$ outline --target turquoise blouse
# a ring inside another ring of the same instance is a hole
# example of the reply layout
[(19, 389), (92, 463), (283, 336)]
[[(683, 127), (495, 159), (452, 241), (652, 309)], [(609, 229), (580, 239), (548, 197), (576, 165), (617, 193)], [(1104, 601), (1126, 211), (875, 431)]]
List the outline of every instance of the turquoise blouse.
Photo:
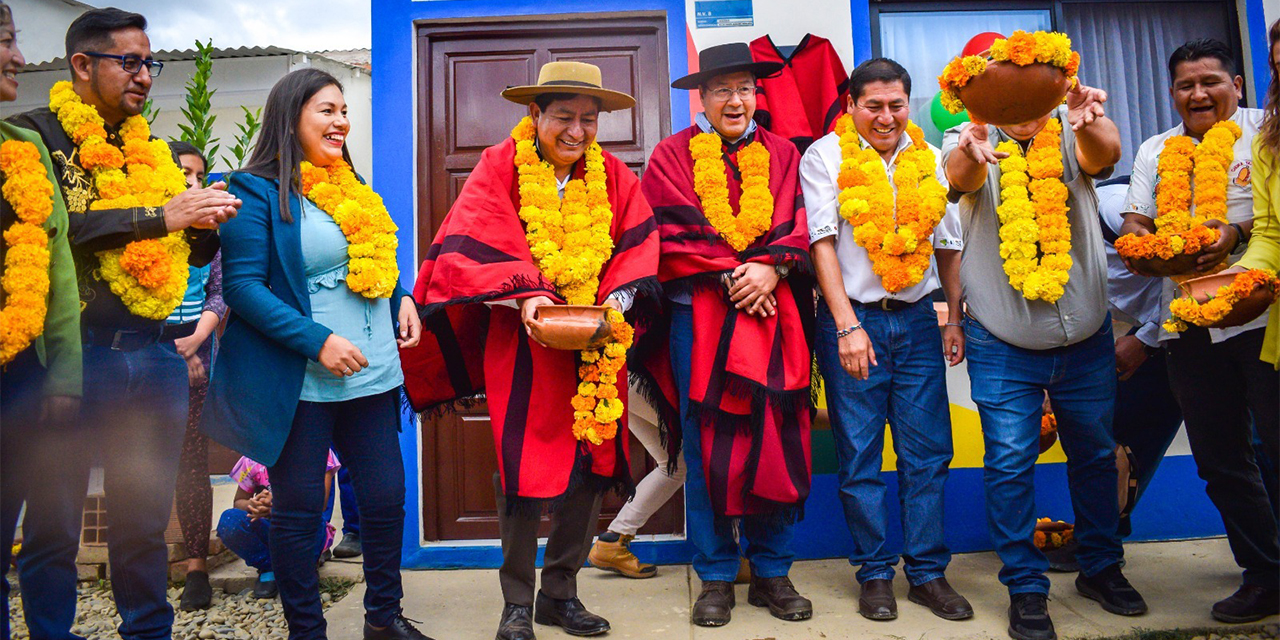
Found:
[(336, 377), (318, 362), (308, 361), (300, 397), (301, 401), (320, 402), (338, 402), (382, 393), (403, 385), (403, 378), (393, 326), (389, 321), (391, 299), (385, 298), (369, 299), (350, 290), (345, 281), (348, 271), (348, 242), (334, 219), (307, 199), (302, 199), (303, 206), (300, 227), (303, 258), (313, 320), (353, 343), (367, 359), (369, 366), (351, 376)]

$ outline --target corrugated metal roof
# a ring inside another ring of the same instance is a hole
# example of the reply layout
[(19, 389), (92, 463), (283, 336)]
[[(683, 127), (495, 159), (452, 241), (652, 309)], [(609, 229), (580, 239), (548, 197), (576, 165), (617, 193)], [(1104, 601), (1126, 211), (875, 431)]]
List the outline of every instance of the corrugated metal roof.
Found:
[[(212, 58), (219, 59), (283, 56), (287, 56), (302, 53), (295, 50), (272, 46), (265, 47), (246, 47), (214, 49)], [(154, 52), (153, 57), (157, 60), (163, 62), (194, 60), (196, 52), (194, 48), (183, 50), (163, 50)], [(23, 72), (31, 72), (66, 69), (67, 65), (63, 56), (50, 61), (35, 65), (28, 65), (23, 68)]]

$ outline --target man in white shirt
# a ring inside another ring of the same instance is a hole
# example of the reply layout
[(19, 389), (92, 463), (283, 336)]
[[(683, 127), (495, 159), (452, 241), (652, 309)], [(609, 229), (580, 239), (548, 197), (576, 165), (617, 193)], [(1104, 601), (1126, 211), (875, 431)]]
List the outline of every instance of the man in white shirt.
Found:
[[(943, 535), (943, 488), (953, 454), (944, 360), (953, 366), (964, 358), (959, 275), (961, 228), (955, 211), (948, 211), (926, 241), (937, 251), (918, 282), (892, 292), (899, 286), (874, 273), (870, 253), (855, 241), (853, 225), (840, 215), (841, 135), (830, 133), (810, 146), (802, 159), (800, 172), (810, 232), (811, 252), (822, 295), (817, 317), (816, 355), (823, 378), (839, 464), (840, 496), (855, 546), (849, 563), (862, 566), (856, 576), (861, 586), (859, 613), (872, 620), (889, 620), (898, 616), (892, 585), (897, 556), (886, 546), (886, 487), (880, 475), (886, 418), (892, 429), (901, 486), (905, 571), (910, 584), (909, 599), (948, 620), (972, 617), (972, 606), (947, 583), (944, 573), (951, 557)], [(879, 57), (860, 64), (851, 75), (847, 110), (856, 128), (859, 146), (877, 151), (891, 186), (901, 156), (913, 143), (907, 134), (911, 79), (901, 64)], [(940, 334), (931, 294), (941, 287), (948, 301), (948, 322)], [(925, 142), (934, 159), (931, 169), (942, 186), (937, 189), (938, 206), (945, 207), (945, 182), (938, 150)], [(928, 256), (928, 245), (919, 250)]]
[[(1244, 569), (1242, 586), (1235, 594), (1213, 605), (1212, 614), (1218, 620), (1231, 623), (1251, 622), (1280, 612), (1280, 546), (1277, 542), (1277, 525), (1251, 445), (1251, 417), (1268, 455), (1275, 459), (1280, 448), (1280, 373), (1259, 358), (1266, 325), (1266, 315), (1242, 326), (1225, 329), (1190, 328), (1180, 334), (1161, 333), (1160, 339), (1166, 346), (1170, 384), (1185, 417), (1187, 433), (1200, 476), (1207, 481), (1206, 492), (1222, 515), (1235, 561)], [(1155, 231), (1158, 159), (1167, 139), (1185, 134), (1198, 142), (1215, 123), (1231, 119), (1244, 132), (1233, 148), (1234, 158), (1227, 168), (1227, 222), (1211, 220), (1203, 224), (1220, 230), (1220, 238), (1199, 257), (1196, 272), (1206, 272), (1224, 262), (1231, 263), (1240, 257), (1252, 229), (1251, 144), (1263, 119), (1263, 111), (1238, 107), (1243, 80), (1236, 72), (1233, 54), (1225, 44), (1212, 40), (1196, 40), (1179, 47), (1170, 57), (1171, 96), (1183, 123), (1144, 142), (1137, 154), (1125, 208), (1126, 218), (1123, 232), (1144, 235)], [(1165, 282), (1161, 308), (1166, 310), (1176, 291), (1172, 282)]]

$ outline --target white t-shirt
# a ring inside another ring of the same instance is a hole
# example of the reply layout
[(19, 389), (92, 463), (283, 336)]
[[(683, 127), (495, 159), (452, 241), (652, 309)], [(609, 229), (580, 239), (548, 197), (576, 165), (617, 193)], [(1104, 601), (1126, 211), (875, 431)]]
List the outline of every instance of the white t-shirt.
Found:
[[(852, 299), (867, 304), (886, 298), (915, 302), (926, 297), (940, 286), (937, 274), (936, 259), (931, 259), (930, 266), (919, 283), (895, 293), (886, 292), (879, 276), (874, 273), (868, 252), (854, 241), (852, 225), (839, 214), (839, 193), (838, 178), (842, 157), (838, 135), (832, 132), (814, 142), (803, 156), (800, 167), (801, 185), (807, 213), (811, 245), (828, 236), (835, 236), (835, 246), (846, 293)], [(949, 203), (943, 217), (931, 236), (935, 249), (962, 250), (963, 244), (957, 205)], [(898, 146), (888, 163), (882, 159), (891, 184), (897, 158), (912, 143), (905, 133), (899, 140)], [(935, 156), (936, 177), (943, 186), (947, 186), (940, 150), (929, 145)]]
[[(1239, 108), (1231, 118), (1241, 128), (1242, 134), (1233, 147), (1233, 159), (1227, 170), (1227, 218), (1229, 222), (1245, 222), (1254, 218), (1251, 180), (1252, 142), (1262, 124), (1264, 113), (1261, 109)], [(1125, 213), (1138, 213), (1154, 219), (1156, 215), (1157, 162), (1166, 141), (1171, 137), (1186, 134), (1184, 125), (1180, 124), (1171, 129), (1148, 139), (1141, 145), (1135, 157), (1133, 170), (1124, 208)], [(1264, 314), (1251, 322), (1241, 326), (1224, 329), (1208, 329), (1212, 343), (1218, 343), (1247, 331), (1266, 327), (1268, 315)], [(1172, 280), (1166, 278), (1161, 300), (1164, 317), (1168, 318), (1169, 303), (1178, 295), (1178, 288)], [(1240, 246), (1239, 252), (1227, 257), (1226, 264), (1234, 264), (1243, 255), (1244, 245)], [(1178, 338), (1176, 334), (1161, 329), (1160, 341)]]

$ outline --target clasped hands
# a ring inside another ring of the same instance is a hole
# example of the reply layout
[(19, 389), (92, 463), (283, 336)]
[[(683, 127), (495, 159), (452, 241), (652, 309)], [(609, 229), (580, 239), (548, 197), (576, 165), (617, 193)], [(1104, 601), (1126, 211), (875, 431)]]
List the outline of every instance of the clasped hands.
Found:
[(731, 272), (723, 275), (722, 280), (736, 309), (745, 310), (750, 315), (763, 318), (775, 315), (777, 303), (773, 292), (781, 278), (773, 265), (750, 262), (740, 265)]
[(189, 228), (216, 230), (219, 226), (237, 215), (241, 200), (226, 191), (227, 183), (219, 181), (205, 188), (190, 188), (177, 194), (164, 205), (163, 210), (167, 231), (171, 233)]

